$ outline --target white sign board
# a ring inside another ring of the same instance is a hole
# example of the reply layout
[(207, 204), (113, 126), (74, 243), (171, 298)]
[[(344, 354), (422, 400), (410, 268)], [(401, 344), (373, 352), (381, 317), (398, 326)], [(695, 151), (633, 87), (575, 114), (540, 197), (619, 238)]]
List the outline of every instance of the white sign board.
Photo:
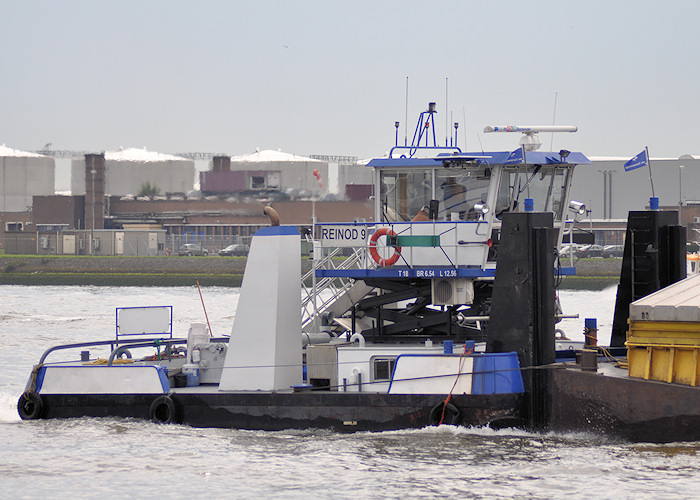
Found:
[(172, 334), (172, 306), (156, 306), (154, 307), (141, 307), (117, 308), (117, 335), (171, 336)]
[(362, 247), (366, 245), (368, 230), (366, 225), (338, 224), (340, 225), (324, 225), (320, 226), (320, 237), (323, 247)]

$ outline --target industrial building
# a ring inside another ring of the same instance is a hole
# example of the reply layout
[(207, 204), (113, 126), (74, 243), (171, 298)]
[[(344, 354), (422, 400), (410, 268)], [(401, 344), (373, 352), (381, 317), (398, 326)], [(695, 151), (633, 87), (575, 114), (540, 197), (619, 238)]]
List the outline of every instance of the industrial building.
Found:
[[(154, 152), (145, 149), (130, 148), (117, 151), (104, 153), (104, 194), (124, 196), (129, 195), (135, 196), (146, 186), (153, 188), (160, 194), (173, 193), (186, 193), (194, 190), (194, 179), (195, 169), (193, 160), (172, 155)], [(72, 159), (71, 166), (71, 194), (76, 195), (84, 195), (89, 188), (86, 181), (91, 182), (91, 175), (97, 175), (96, 169), (86, 166), (85, 159), (81, 157)]]
[(212, 161), (212, 170), (200, 173), (200, 187), (203, 194), (210, 195), (249, 192), (280, 191), (292, 197), (317, 197), (325, 195), (328, 191), (328, 162), (278, 151), (264, 150), (237, 157), (215, 157)]
[(659, 200), (661, 206), (677, 209), (700, 201), (700, 156), (683, 155), (678, 158), (651, 158), (650, 165), (630, 171), (625, 171), (624, 165), (635, 153), (627, 157), (601, 157), (591, 156), (592, 165), (578, 167), (574, 174), (571, 197), (585, 204), (593, 219), (626, 219), (630, 210), (642, 210), (649, 206), (649, 200), (653, 193)]
[[(202, 194), (193, 194), (194, 168), (192, 159), (132, 149), (116, 153), (88, 154), (72, 160), (72, 196), (53, 195), (54, 161), (52, 157), (2, 148), (2, 203), (0, 244), (7, 253), (65, 253), (86, 254), (163, 255), (183, 243), (200, 243), (212, 253), (230, 244), (246, 242), (258, 228), (269, 223), (261, 211), (264, 204), (276, 207), (284, 224), (310, 226), (314, 214), (319, 222), (351, 222), (357, 220), (373, 220), (371, 171), (354, 157), (305, 157), (274, 151), (261, 151), (233, 158), (223, 155), (213, 156), (209, 170), (200, 174)], [(700, 195), (695, 186), (700, 185), (700, 157), (685, 155), (678, 158), (651, 158), (651, 175), (648, 167), (626, 172), (624, 167), (627, 157), (592, 157), (593, 164), (576, 168), (571, 197), (586, 204), (586, 213), (577, 217), (576, 229), (593, 235), (593, 241), (600, 244), (621, 244), (624, 235), (627, 212), (648, 207), (653, 185), (662, 209), (680, 209), (680, 222), (688, 228), (688, 241), (700, 241)], [(328, 192), (329, 166), (338, 167), (338, 191), (345, 194), (345, 201), (337, 202), (323, 199)], [(161, 195), (136, 197), (144, 182), (156, 187)], [(135, 241), (117, 234), (131, 231), (141, 232)]]

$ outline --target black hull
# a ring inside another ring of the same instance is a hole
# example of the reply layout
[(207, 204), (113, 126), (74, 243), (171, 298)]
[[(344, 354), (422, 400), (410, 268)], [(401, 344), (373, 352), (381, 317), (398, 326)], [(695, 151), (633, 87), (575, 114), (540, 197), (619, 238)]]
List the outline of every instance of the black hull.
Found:
[[(309, 391), (298, 393), (274, 393), (252, 392), (247, 393), (189, 392), (173, 393), (167, 396), (161, 394), (115, 395), (41, 395), (36, 413), (26, 418), (124, 417), (195, 426), (256, 430), (327, 429), (340, 432), (392, 430), (418, 428), (436, 424), (443, 412), (437, 411), (447, 396), (433, 395), (406, 395)], [(614, 377), (573, 368), (560, 367), (549, 371), (551, 386), (549, 430), (556, 432), (585, 432), (633, 442), (649, 442), (700, 441), (700, 388), (647, 380)], [(527, 395), (504, 394), (500, 395), (454, 395), (449, 401), (459, 413), (446, 412), (445, 422), (465, 426), (526, 427)]]
[[(155, 412), (154, 403), (163, 402), (163, 395), (41, 395), (43, 408), (40, 418), (111, 417), (127, 417), (181, 423), (197, 427), (213, 427), (258, 430), (273, 430), (317, 428), (338, 431), (381, 431), (424, 427), (435, 423), (435, 408), (445, 400), (445, 396), (433, 395), (404, 395), (361, 393), (356, 394), (320, 392), (282, 393), (176, 393), (170, 395), (172, 415), (161, 405), (166, 414)], [(522, 425), (524, 398), (519, 394), (454, 396), (449, 401), (460, 412), (453, 422), (459, 425), (474, 426), (489, 425), (499, 427)]]
[(695, 441), (700, 440), (700, 388), (639, 379), (611, 377), (596, 373), (567, 368), (552, 370), (552, 410), (550, 428), (554, 431), (580, 431), (602, 434), (634, 442), (656, 442)]

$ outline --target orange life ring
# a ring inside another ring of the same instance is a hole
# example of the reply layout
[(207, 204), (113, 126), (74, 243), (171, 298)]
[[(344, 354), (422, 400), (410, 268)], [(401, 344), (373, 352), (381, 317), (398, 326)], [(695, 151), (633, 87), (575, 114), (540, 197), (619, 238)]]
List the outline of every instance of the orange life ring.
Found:
[(381, 258), (379, 254), (376, 246), (378, 239), (382, 236), (396, 236), (396, 233), (391, 229), (384, 227), (374, 232), (370, 240), (370, 254), (376, 263), (383, 267), (387, 267), (396, 263), (400, 257), (401, 247), (394, 247), (394, 253), (390, 258), (386, 259)]

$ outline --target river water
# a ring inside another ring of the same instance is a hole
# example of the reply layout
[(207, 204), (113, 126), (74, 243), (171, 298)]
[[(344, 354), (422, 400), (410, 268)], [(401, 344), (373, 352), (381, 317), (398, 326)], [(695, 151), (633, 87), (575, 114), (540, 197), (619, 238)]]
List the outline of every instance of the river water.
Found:
[[(144, 421), (102, 418), (21, 422), (15, 408), (31, 369), (47, 346), (61, 343), (113, 338), (115, 331), (115, 307), (173, 305), (175, 336), (184, 336), (191, 322), (206, 322), (196, 287), (157, 288), (0, 286), (0, 498), (70, 497), (74, 498), (169, 497), (178, 498), (219, 497), (350, 498), (449, 497), (478, 498), (509, 497), (524, 498), (587, 497), (618, 498), (687, 498), (700, 496), (700, 442), (658, 445), (618, 442), (590, 434), (536, 434), (523, 431), (444, 427), (394, 432), (342, 434), (318, 430), (269, 432), (193, 428), (177, 425), (158, 425)], [(580, 312), (581, 319), (567, 319), (558, 325), (573, 339), (582, 340), (583, 317), (598, 317), (601, 332), (609, 332), (612, 321), (614, 289), (598, 292), (562, 291), (560, 296), (566, 313)], [(214, 335), (229, 334), (239, 292), (230, 288), (204, 288), (202, 293)]]

